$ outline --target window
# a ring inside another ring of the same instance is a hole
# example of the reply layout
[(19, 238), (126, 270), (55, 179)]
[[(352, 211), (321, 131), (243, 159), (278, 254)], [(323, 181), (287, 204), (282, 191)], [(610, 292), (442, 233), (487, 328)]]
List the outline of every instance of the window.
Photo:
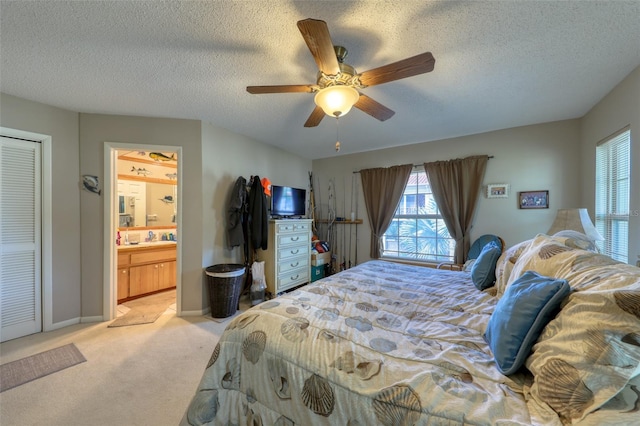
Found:
[(604, 237), (604, 241), (598, 242), (598, 246), (603, 253), (619, 261), (627, 263), (628, 257), (629, 213), (630, 183), (630, 130), (626, 129), (610, 138), (599, 143), (596, 148), (596, 227), (600, 233)]
[(451, 237), (441, 216), (431, 190), (425, 170), (412, 171), (403, 195), (390, 226), (383, 236), (383, 245), (382, 256), (410, 260), (448, 262), (453, 262), (455, 247), (455, 242)]

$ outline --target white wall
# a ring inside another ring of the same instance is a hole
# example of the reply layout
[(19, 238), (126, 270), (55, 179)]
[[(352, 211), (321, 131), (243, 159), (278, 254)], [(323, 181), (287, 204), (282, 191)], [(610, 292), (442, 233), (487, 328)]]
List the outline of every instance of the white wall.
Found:
[[(104, 174), (104, 142), (116, 142), (146, 145), (182, 146), (182, 185), (183, 193), (182, 226), (179, 237), (182, 243), (182, 311), (201, 311), (203, 304), (201, 292), (202, 269), (200, 263), (202, 240), (202, 229), (201, 188), (202, 184), (201, 155), (201, 127), (199, 121), (175, 119), (123, 116), (81, 113), (80, 118), (80, 173), (97, 175), (102, 183)], [(104, 219), (103, 210), (104, 197), (83, 191), (81, 199), (82, 289), (82, 317), (103, 316), (103, 256), (105, 245), (103, 234)]]
[(634, 264), (639, 260), (640, 252), (640, 88), (640, 66), (632, 72), (583, 117), (581, 124), (581, 162), (582, 172), (581, 189), (582, 201), (589, 209), (592, 218), (594, 217), (595, 195), (595, 160), (596, 144), (626, 126), (630, 126), (631, 132), (631, 173), (629, 239), (629, 263)]
[(183, 199), (181, 239), (186, 243), (182, 245), (182, 310), (199, 312), (207, 308), (208, 302), (204, 284), (203, 267), (217, 263), (242, 261), (241, 251), (226, 249), (225, 210), (232, 183), (241, 175), (248, 177), (252, 174), (269, 177), (274, 183), (306, 187), (312, 163), (276, 148), (194, 120), (187, 120), (76, 113), (0, 93), (0, 126), (51, 135), (53, 151), (53, 319), (54, 323), (86, 317), (103, 316), (103, 253), (105, 245), (103, 238), (103, 197), (80, 189), (80, 177), (83, 173), (97, 175), (103, 184), (104, 142), (122, 142), (145, 145), (181, 146), (183, 159)]
[[(268, 176), (273, 182), (282, 181), (295, 185), (304, 186), (308, 180), (307, 174), (311, 167), (311, 162), (270, 146), (199, 121), (189, 120), (86, 114), (80, 114), (81, 165), (83, 172), (102, 175), (102, 150), (104, 141), (175, 146), (181, 146), (183, 159), (182, 182), (182, 226), (179, 237), (182, 243), (182, 312), (199, 312), (208, 307), (209, 303), (204, 268), (216, 263), (243, 263), (243, 256), (239, 248), (230, 251), (227, 246), (225, 213), (232, 188), (238, 176), (244, 176), (248, 179), (251, 175)], [(102, 197), (85, 197), (82, 204), (83, 278), (83, 316), (100, 315), (102, 308), (102, 212)]]
[[(217, 263), (243, 261), (240, 249), (227, 249), (224, 214), (232, 186), (238, 176), (267, 176), (275, 184), (308, 188), (308, 170), (314, 167), (316, 203), (323, 202), (321, 212), (326, 215), (328, 178), (335, 178), (338, 214), (349, 216), (352, 172), (364, 168), (450, 159), (479, 154), (493, 155), (486, 170), (485, 183), (511, 183), (511, 196), (507, 199), (480, 199), (472, 237), (487, 233), (498, 233), (511, 245), (548, 229), (558, 208), (586, 206), (593, 216), (595, 171), (595, 143), (629, 124), (632, 135), (632, 167), (630, 261), (634, 262), (640, 249), (640, 179), (640, 71), (638, 67), (582, 119), (542, 124), (408, 146), (313, 161), (306, 160), (272, 147), (199, 121), (89, 114), (81, 114), (0, 93), (0, 126), (51, 135), (53, 150), (53, 324), (81, 317), (102, 315), (102, 297), (103, 219), (102, 198), (80, 190), (80, 175), (87, 173), (103, 176), (103, 141), (183, 146), (184, 182), (183, 238), (190, 243), (183, 246), (183, 311), (200, 310), (207, 305), (202, 268)], [(518, 210), (516, 200), (517, 191), (550, 189), (550, 210)], [(359, 216), (366, 222), (358, 227), (358, 262), (368, 259), (370, 234), (360, 189), (359, 194)]]
[(277, 148), (216, 127), (210, 124), (202, 123), (202, 192), (203, 226), (202, 267), (220, 263), (244, 263), (242, 247), (229, 249), (226, 228), (226, 213), (233, 187), (238, 177), (243, 176), (248, 182), (252, 175), (269, 178), (273, 184), (278, 184), (304, 188), (308, 187), (308, 173), (311, 169), (311, 161), (301, 158)]
[[(316, 185), (316, 204), (322, 197), (322, 215), (326, 217), (328, 178), (335, 178), (338, 216), (349, 215), (350, 205), (352, 172), (365, 168), (384, 167), (401, 164), (418, 164), (484, 154), (494, 156), (488, 163), (483, 185), (494, 183), (507, 183), (511, 185), (511, 193), (508, 199), (479, 199), (471, 240), (483, 234), (489, 233), (500, 235), (509, 246), (548, 230), (554, 218), (557, 208), (580, 207), (580, 160), (576, 153), (579, 149), (579, 120), (562, 121), (515, 128), (444, 140), (313, 161), (313, 174), (320, 179), (320, 185)], [(517, 191), (550, 190), (550, 209), (522, 210), (518, 208)], [(366, 222), (358, 227), (358, 263), (369, 259), (370, 230), (360, 186), (358, 203), (359, 215)], [(346, 215), (343, 209), (345, 184), (346, 188)]]
[(53, 224), (52, 237), (52, 321), (54, 325), (79, 318), (81, 314), (80, 235), (80, 193), (78, 113), (0, 93), (0, 126), (52, 136), (52, 220)]

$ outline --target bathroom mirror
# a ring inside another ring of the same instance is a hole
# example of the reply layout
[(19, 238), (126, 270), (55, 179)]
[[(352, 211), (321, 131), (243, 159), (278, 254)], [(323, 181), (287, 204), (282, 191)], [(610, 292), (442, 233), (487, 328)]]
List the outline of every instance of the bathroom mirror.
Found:
[(120, 218), (119, 223), (119, 227), (151, 227), (170, 226), (175, 225), (175, 218), (177, 210), (177, 186), (169, 184), (133, 181), (118, 179), (119, 199), (119, 214)]
[(119, 152), (117, 165), (118, 175), (117, 183), (118, 201), (119, 227), (135, 228), (144, 227), (170, 227), (176, 225), (177, 202), (177, 169), (175, 153), (133, 151)]

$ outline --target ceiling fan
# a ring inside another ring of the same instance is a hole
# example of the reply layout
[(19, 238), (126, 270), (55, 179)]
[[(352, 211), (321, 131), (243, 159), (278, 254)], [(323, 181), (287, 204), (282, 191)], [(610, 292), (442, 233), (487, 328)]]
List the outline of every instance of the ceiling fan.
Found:
[(391, 118), (395, 112), (369, 97), (359, 92), (360, 89), (393, 81), (429, 72), (434, 69), (435, 60), (432, 54), (428, 52), (360, 73), (344, 62), (347, 52), (347, 48), (333, 45), (326, 22), (314, 19), (305, 19), (296, 23), (319, 69), (316, 84), (292, 85), (248, 86), (246, 90), (252, 94), (293, 93), (316, 93), (314, 101), (317, 105), (303, 126), (308, 127), (318, 126), (325, 114), (338, 118), (346, 114), (353, 106), (381, 121)]

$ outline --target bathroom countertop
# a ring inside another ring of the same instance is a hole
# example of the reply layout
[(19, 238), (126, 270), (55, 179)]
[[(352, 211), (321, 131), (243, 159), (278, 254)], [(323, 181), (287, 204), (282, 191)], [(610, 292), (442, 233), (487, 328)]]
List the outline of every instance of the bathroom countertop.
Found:
[(118, 250), (129, 249), (144, 248), (155, 247), (172, 246), (176, 246), (176, 241), (164, 241), (160, 241), (148, 242), (141, 242), (137, 244), (121, 245), (116, 247)]

